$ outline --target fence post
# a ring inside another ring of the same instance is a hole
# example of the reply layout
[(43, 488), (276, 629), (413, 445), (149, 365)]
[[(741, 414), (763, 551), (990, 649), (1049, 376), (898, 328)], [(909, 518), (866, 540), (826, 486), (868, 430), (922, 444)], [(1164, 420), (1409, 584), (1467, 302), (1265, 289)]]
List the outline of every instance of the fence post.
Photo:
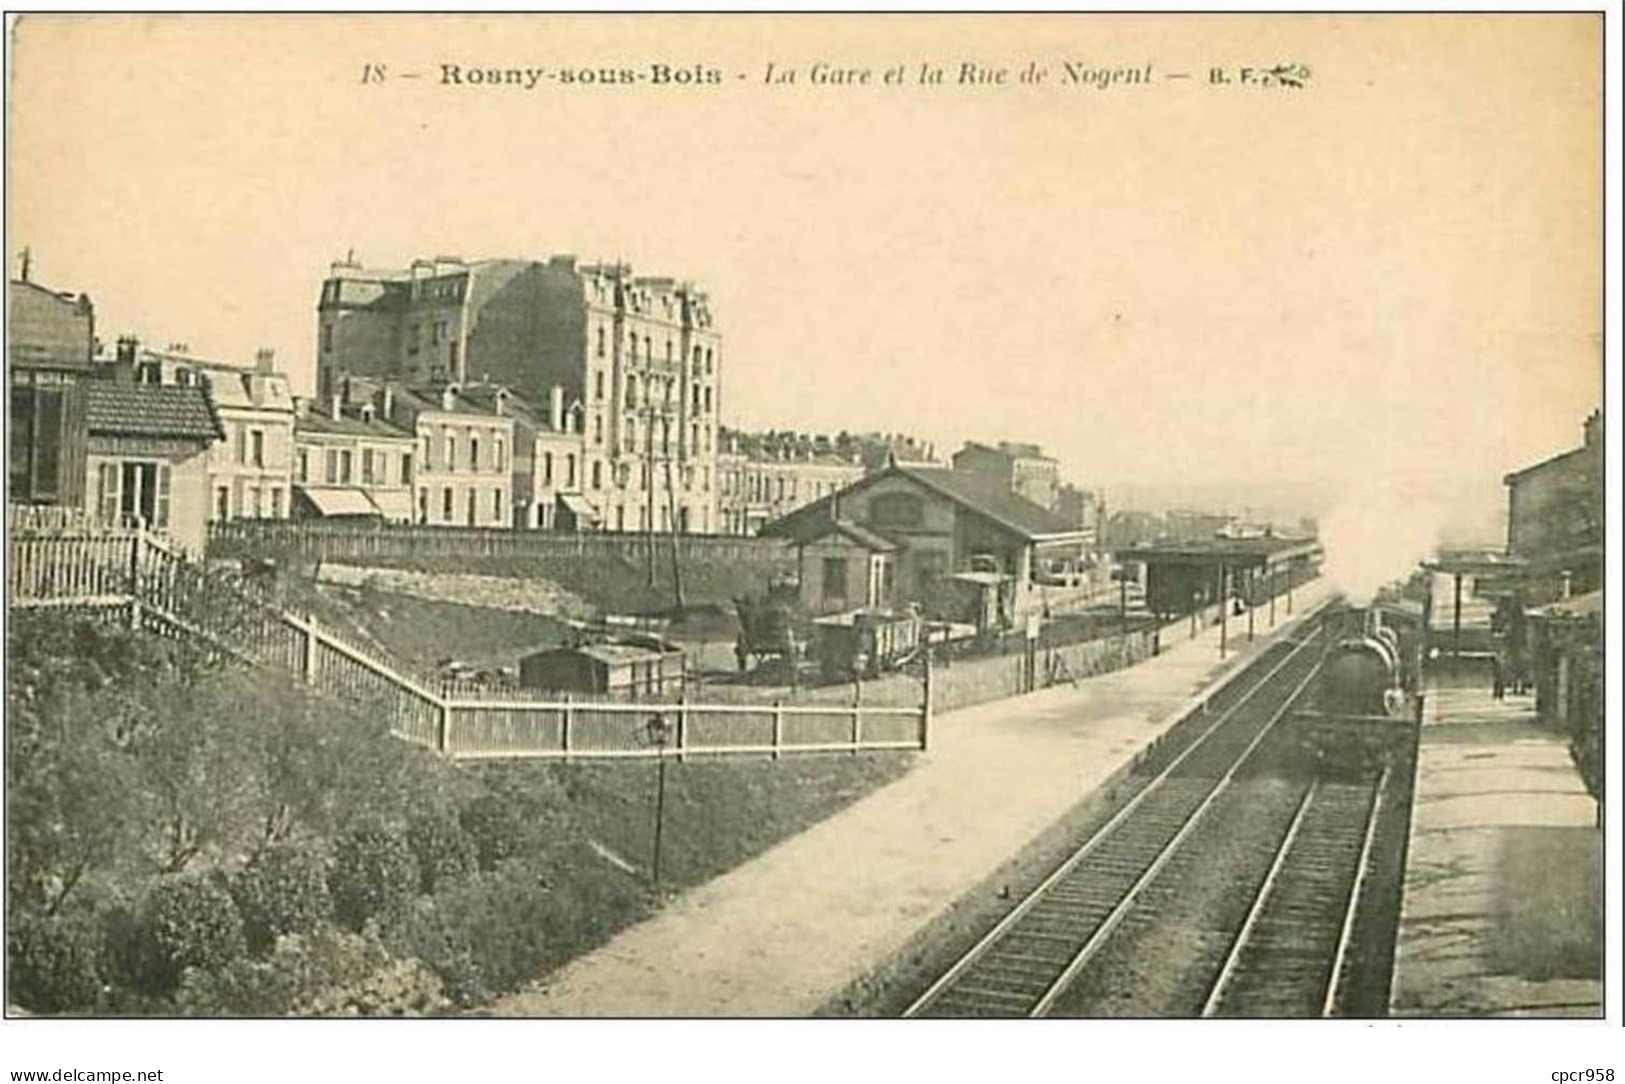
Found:
[(923, 700), (921, 708), (919, 743), (921, 751), (928, 750), (930, 724), (933, 707), (933, 671), (932, 654), (928, 645), (924, 661)]
[(436, 749), (443, 755), (449, 754), (451, 722), (451, 705), (449, 699), (441, 698), (436, 704), (438, 711), (436, 733)]
[(857, 756), (862, 738), (861, 715), (861, 681), (855, 681), (854, 686), (851, 736), (852, 744), (852, 755)]
[(573, 706), (571, 694), (567, 692), (563, 694), (563, 705), (561, 725), (561, 741), (564, 758), (569, 760), (572, 749)]
[(686, 761), (687, 726), (686, 696), (680, 692), (678, 703), (676, 727), (676, 743), (679, 762)]
[(319, 662), (319, 648), (314, 617), (307, 617), (305, 621), (298, 623), (295, 627), (301, 630), (305, 638), (303, 656), (302, 675), (307, 684), (316, 684)]
[(773, 706), (772, 757), (775, 761), (780, 759), (783, 733), (783, 707), (781, 699), (774, 699)]

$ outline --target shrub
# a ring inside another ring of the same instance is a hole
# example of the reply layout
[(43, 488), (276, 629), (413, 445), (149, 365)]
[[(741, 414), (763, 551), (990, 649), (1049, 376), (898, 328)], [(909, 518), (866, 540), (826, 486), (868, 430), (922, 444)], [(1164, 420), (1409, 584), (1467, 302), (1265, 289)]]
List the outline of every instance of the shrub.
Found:
[(479, 868), (485, 871), (494, 870), (499, 863), (520, 853), (527, 834), (527, 826), (518, 807), (498, 794), (487, 792), (463, 807), (459, 813), (460, 825), (474, 847)]
[(394, 960), (374, 935), (356, 934), (322, 923), (308, 932), (279, 937), (272, 952), (262, 959), (241, 958), (216, 971), (188, 970), (176, 998), (177, 1008), (190, 1015), (230, 1016), (331, 1015), (396, 1015), (435, 1012), (447, 1004), (437, 977), (421, 962)]
[(242, 955), (245, 949), (242, 921), (230, 894), (217, 878), (205, 875), (173, 878), (160, 881), (148, 899), (146, 926), (162, 973), (157, 977), (162, 985), (174, 988), (186, 968), (219, 969)]
[(401, 836), (379, 823), (363, 823), (348, 830), (339, 839), (328, 881), (335, 914), (339, 921), (354, 930), (360, 930), (368, 918), (389, 914), (411, 898), (420, 881), (413, 852)]
[(96, 1010), (103, 988), (102, 931), (97, 917), (84, 910), (67, 915), (27, 918), (13, 917), (8, 943), (9, 994), (23, 1007), (37, 1013), (84, 1013)]
[(548, 961), (549, 930), (554, 924), (554, 903), (549, 885), (524, 863), (511, 863), (494, 873), (482, 873), (444, 886), (432, 896), (421, 898), (392, 925), (386, 940), (397, 955), (421, 958), (439, 975), (448, 996), (459, 1005), (468, 1006), (513, 989), (537, 975)]
[(420, 878), (419, 887), (423, 893), (433, 892), (438, 884), (464, 876), (476, 868), (477, 852), (475, 843), (459, 824), (459, 819), (443, 808), (429, 807), (417, 813), (409, 820), (407, 838), (416, 860)]
[(252, 949), (261, 952), (269, 950), (279, 935), (307, 931), (332, 914), (332, 904), (327, 885), (325, 864), (320, 857), (306, 849), (282, 845), (264, 850), (237, 875), (232, 886), (232, 893), (243, 920), (244, 932)]

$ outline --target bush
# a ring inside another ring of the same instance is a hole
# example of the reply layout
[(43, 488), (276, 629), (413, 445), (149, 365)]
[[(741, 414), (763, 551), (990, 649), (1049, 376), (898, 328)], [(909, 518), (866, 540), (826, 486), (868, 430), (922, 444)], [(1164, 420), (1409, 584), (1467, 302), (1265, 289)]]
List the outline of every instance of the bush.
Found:
[(219, 969), (243, 955), (245, 948), (242, 919), (230, 894), (216, 877), (204, 875), (161, 880), (148, 899), (146, 925), (160, 970), (158, 985), (174, 988), (186, 968)]
[(179, 1010), (190, 1015), (227, 1016), (335, 1015), (398, 1015), (431, 1013), (447, 1005), (437, 977), (421, 962), (395, 960), (374, 936), (358, 935), (323, 923), (308, 932), (279, 937), (272, 952), (264, 959), (241, 958), (216, 971), (189, 970), (175, 999)]
[(307, 931), (332, 914), (332, 904), (327, 885), (325, 865), (321, 858), (308, 850), (282, 844), (263, 851), (239, 873), (232, 885), (232, 893), (243, 920), (244, 930), (250, 947), (259, 953), (270, 950), (279, 935)]
[(389, 915), (411, 898), (420, 882), (414, 854), (403, 837), (380, 824), (367, 823), (352, 827), (339, 838), (328, 882), (335, 914), (339, 921), (353, 930), (360, 930), (369, 917)]
[(409, 821), (407, 839), (417, 862), (420, 892), (431, 893), (441, 883), (459, 878), (473, 871), (478, 863), (476, 845), (460, 825), (458, 818), (443, 808), (430, 807), (415, 814)]
[(493, 871), (499, 863), (520, 853), (527, 834), (527, 826), (518, 807), (498, 794), (487, 792), (460, 809), (459, 820), (463, 831), (474, 847), (478, 866), (483, 871)]
[(102, 929), (97, 917), (83, 910), (67, 915), (29, 918), (13, 917), (8, 944), (9, 995), (21, 1006), (36, 1013), (84, 1013), (96, 1010), (104, 985), (102, 957)]
[(459, 1005), (471, 1005), (513, 989), (535, 977), (548, 961), (549, 929), (554, 925), (553, 900), (549, 884), (523, 863), (511, 863), (498, 872), (477, 874), (463, 881), (448, 884), (432, 896), (421, 898), (393, 924), (386, 940), (396, 955), (420, 958), (438, 973), (448, 996)]

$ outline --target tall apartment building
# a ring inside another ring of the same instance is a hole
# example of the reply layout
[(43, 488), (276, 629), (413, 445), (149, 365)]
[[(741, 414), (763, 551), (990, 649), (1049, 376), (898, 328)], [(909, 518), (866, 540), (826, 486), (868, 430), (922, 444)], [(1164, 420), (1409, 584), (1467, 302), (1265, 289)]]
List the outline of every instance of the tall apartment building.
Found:
[(720, 391), (721, 345), (705, 293), (671, 278), (636, 276), (624, 264), (581, 264), (573, 256), (546, 260), (419, 260), (403, 271), (368, 270), (348, 261), (333, 265), (319, 299), (318, 394), (325, 397), (343, 376), (392, 377), (414, 386), (445, 382), (502, 384), (532, 403), (547, 402), (557, 386), (568, 401), (581, 403), (582, 488), (606, 530), (668, 529), (706, 533), (717, 529), (716, 454)]
[(995, 447), (970, 441), (952, 457), (952, 469), (975, 473), (998, 480), (1011, 491), (1048, 510), (1055, 510), (1060, 492), (1059, 464), (1053, 457), (1045, 455), (1038, 445), (1000, 441)]

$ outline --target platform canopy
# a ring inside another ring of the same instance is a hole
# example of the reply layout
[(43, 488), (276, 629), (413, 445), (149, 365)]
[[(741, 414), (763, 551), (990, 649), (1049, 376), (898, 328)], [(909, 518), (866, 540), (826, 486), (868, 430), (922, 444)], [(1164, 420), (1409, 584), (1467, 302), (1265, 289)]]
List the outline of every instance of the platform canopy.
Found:
[(1219, 538), (1196, 541), (1139, 544), (1114, 550), (1117, 560), (1141, 562), (1150, 565), (1174, 565), (1237, 568), (1275, 569), (1297, 560), (1312, 560), (1323, 556), (1322, 544), (1316, 539), (1292, 539), (1269, 536), (1246, 538)]
[(1474, 576), (1516, 575), (1527, 567), (1527, 562), (1523, 558), (1492, 550), (1442, 550), (1433, 558), (1423, 562), (1422, 567), (1427, 571), (1453, 575)]

